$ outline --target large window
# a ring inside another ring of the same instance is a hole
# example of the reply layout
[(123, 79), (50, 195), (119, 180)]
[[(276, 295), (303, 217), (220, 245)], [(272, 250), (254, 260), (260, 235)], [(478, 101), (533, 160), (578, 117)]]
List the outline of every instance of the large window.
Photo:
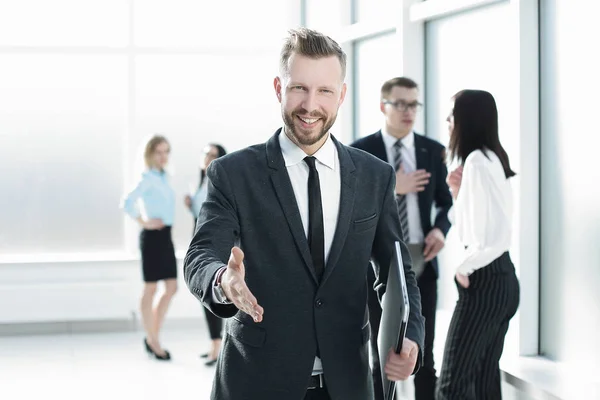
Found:
[(396, 0), (353, 0), (354, 9), (353, 12), (353, 22), (373, 22), (380, 21), (383, 19), (387, 19), (391, 16), (397, 15), (398, 6), (401, 6), (401, 2)]
[[(449, 138), (446, 118), (450, 110), (450, 99), (460, 89), (482, 89), (491, 92), (496, 99), (498, 108), (501, 140), (511, 159), (514, 170), (519, 171), (519, 140), (517, 99), (519, 95), (517, 82), (518, 52), (508, 44), (513, 42), (509, 36), (513, 30), (506, 28), (511, 22), (511, 6), (508, 1), (498, 4), (434, 20), (426, 24), (426, 81), (427, 85), (425, 94), (427, 135), (434, 138), (447, 145)], [(456, 292), (453, 281), (455, 261), (458, 257), (456, 249), (461, 248), (453, 230), (451, 230), (444, 250), (441, 254), (440, 283), (438, 308), (452, 310), (455, 304)], [(519, 208), (517, 202), (515, 207), (512, 256), (518, 270), (518, 249), (515, 245), (519, 243)], [(518, 318), (512, 320), (507, 346), (513, 354), (517, 354), (517, 330)], [(513, 181), (514, 199), (519, 199), (518, 177)]]
[[(139, 177), (141, 146), (147, 137), (158, 132), (164, 133), (172, 143), (171, 181), (177, 194), (176, 220), (174, 233), (177, 250), (186, 250), (192, 230), (192, 217), (183, 204), (183, 197), (197, 182), (202, 149), (207, 142), (220, 142), (230, 151), (265, 140), (281, 125), (277, 100), (273, 92), (273, 78), (278, 74), (278, 52), (288, 29), (299, 25), (299, 8), (296, 3), (278, 0), (203, 2), (188, 0), (24, 0), (0, 2), (0, 159), (2, 196), (0, 200), (0, 254), (4, 257), (17, 257), (22, 254), (123, 252), (137, 248), (136, 229), (118, 207), (122, 195)], [(270, 11), (256, 14), (257, 9)]]
[(136, 45), (175, 48), (187, 48), (202, 47), (221, 51), (225, 48), (230, 48), (235, 52), (277, 48), (287, 29), (295, 27), (299, 12), (291, 1), (263, 0), (248, 1), (240, 0), (203, 1), (193, 0), (135, 0), (134, 9), (134, 36)]
[(129, 1), (125, 0), (24, 0), (12, 1), (0, 1), (0, 46), (86, 46), (125, 47), (128, 43), (129, 15)]
[(0, 54), (0, 145), (1, 185), (3, 194), (0, 198), (0, 247), (2, 254), (110, 250), (122, 247), (123, 231), (122, 217), (116, 208), (123, 181), (121, 160), (123, 156), (121, 142), (127, 131), (127, 58), (122, 55)]
[[(577, 371), (578, 379), (596, 381), (599, 370), (600, 346), (597, 341), (600, 328), (599, 290), (600, 284), (600, 253), (597, 248), (600, 237), (600, 192), (596, 189), (600, 178), (600, 170), (595, 166), (600, 142), (597, 132), (598, 94), (600, 90), (599, 65), (595, 52), (579, 46), (600, 35), (600, 28), (597, 21), (600, 9), (597, 2), (579, 3), (568, 0), (546, 0), (540, 5), (541, 23), (540, 39), (541, 49), (541, 133), (540, 137), (541, 185), (541, 320), (540, 351), (551, 359), (567, 363), (570, 370)], [(575, 26), (587, 27), (578, 31)]]
[(303, 0), (305, 5), (305, 23), (308, 28), (317, 30), (329, 35), (335, 35), (344, 26), (350, 23), (349, 13), (344, 12), (345, 8), (344, 7), (348, 0)]
[(383, 118), (380, 108), (380, 90), (383, 83), (387, 80), (400, 75), (401, 61), (400, 43), (397, 35), (393, 32), (355, 42), (354, 46), (355, 68), (354, 78), (355, 92), (354, 100), (355, 104), (354, 116), (355, 120), (355, 137), (363, 137), (373, 133), (382, 128)]

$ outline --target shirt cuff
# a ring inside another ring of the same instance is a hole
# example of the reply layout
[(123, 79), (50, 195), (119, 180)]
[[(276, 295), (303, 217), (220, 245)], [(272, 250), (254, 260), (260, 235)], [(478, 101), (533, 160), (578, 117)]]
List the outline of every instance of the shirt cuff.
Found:
[(454, 206), (452, 206), (448, 211), (447, 216), (449, 221), (453, 226), (455, 223), (455, 215)]
[(227, 267), (222, 267), (216, 272), (212, 282), (212, 292), (213, 302), (219, 304), (224, 304), (226, 305), (233, 304), (230, 300), (223, 296), (216, 290), (217, 288), (217, 284), (226, 268)]

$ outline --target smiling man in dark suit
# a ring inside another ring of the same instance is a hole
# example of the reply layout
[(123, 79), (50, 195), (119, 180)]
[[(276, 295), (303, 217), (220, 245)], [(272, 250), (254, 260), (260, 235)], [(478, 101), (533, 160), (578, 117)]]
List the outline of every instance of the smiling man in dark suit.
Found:
[[(351, 145), (367, 152), (392, 165), (396, 171), (396, 181), (395, 192), (404, 240), (408, 245), (422, 298), (422, 313), (425, 318), (425, 334), (424, 363), (415, 377), (415, 390), (416, 400), (434, 400), (435, 388), (437, 380), (433, 357), (433, 348), (437, 299), (437, 287), (438, 265), (436, 256), (444, 246), (445, 238), (450, 226), (447, 214), (452, 204), (452, 197), (446, 182), (447, 170), (445, 159), (445, 148), (437, 142), (413, 131), (417, 111), (421, 105), (418, 100), (419, 93), (417, 84), (409, 78), (399, 77), (387, 81), (382, 85), (381, 92), (380, 108), (385, 119), (384, 126), (380, 131), (358, 140)], [(373, 369), (376, 399), (383, 399), (379, 369), (378, 355), (376, 347), (381, 309), (375, 293), (371, 289), (369, 301), (370, 320), (372, 332), (371, 339), (374, 364)], [(438, 209), (433, 223), (431, 216), (433, 206)], [(369, 282), (374, 282), (375, 276), (370, 270)]]
[[(281, 105), (283, 125), (265, 144), (253, 146), (215, 160), (208, 169), (209, 187), (184, 264), (185, 280), (191, 292), (216, 315), (228, 319), (211, 398), (221, 400), (306, 400), (373, 400), (371, 376), (368, 361), (369, 324), (367, 306), (367, 271), (370, 258), (378, 265), (375, 287), (379, 297), (384, 293), (395, 241), (400, 240), (400, 224), (394, 198), (395, 174), (389, 165), (364, 152), (340, 144), (330, 133), (347, 90), (344, 81), (346, 57), (339, 45), (330, 38), (304, 28), (290, 32), (281, 53), (280, 76), (274, 79), (275, 94)], [(400, 354), (389, 353), (385, 372), (392, 380), (406, 380), (420, 365), (424, 331), (419, 294), (406, 246), (402, 244), (411, 310), (407, 332)]]

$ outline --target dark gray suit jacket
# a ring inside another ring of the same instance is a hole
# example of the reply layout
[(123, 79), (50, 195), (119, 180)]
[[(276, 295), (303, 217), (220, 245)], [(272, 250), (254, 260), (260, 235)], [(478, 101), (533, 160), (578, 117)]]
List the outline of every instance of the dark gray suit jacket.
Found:
[[(451, 225), (447, 215), (452, 205), (453, 201), (446, 179), (448, 173), (445, 160), (445, 147), (434, 140), (415, 133), (414, 140), (417, 169), (424, 169), (432, 175), (424, 191), (418, 193), (418, 201), (421, 224), (425, 237), (435, 227), (439, 228), (446, 237)], [(386, 162), (389, 162), (381, 131), (359, 139), (349, 146), (358, 148), (367, 152)], [(437, 257), (430, 262), (436, 279), (439, 274)], [(432, 226), (431, 211), (434, 204), (436, 208), (436, 216)]]
[[(400, 227), (393, 191), (396, 177), (391, 166), (362, 151), (344, 146), (335, 139), (341, 170), (341, 195), (339, 216), (334, 238), (321, 283), (317, 281), (297, 204), (279, 145), (280, 130), (265, 144), (253, 146), (213, 161), (208, 170), (208, 195), (199, 215), (197, 229), (185, 259), (184, 274), (189, 289), (203, 304), (219, 317), (228, 318), (222, 351), (218, 364), (211, 398), (221, 400), (299, 400), (304, 399), (318, 344), (328, 390), (333, 400), (364, 400), (373, 398), (367, 346), (369, 338), (366, 273), (371, 257), (379, 270), (376, 288), (380, 295), (384, 293), (394, 242), (400, 238)], [(233, 306), (213, 303), (211, 286), (215, 272), (226, 264), (233, 244), (238, 244), (245, 253), (246, 283), (264, 310), (264, 320), (257, 324), (250, 317)], [(401, 246), (412, 309), (406, 336), (423, 348), (424, 323), (421, 313), (420, 297), (406, 247)]]

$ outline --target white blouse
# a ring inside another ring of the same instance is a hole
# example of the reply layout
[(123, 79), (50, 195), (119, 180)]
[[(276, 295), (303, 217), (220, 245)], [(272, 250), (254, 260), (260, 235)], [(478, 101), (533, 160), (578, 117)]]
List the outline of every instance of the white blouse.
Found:
[(480, 150), (476, 150), (469, 155), (464, 163), (462, 180), (458, 195), (450, 213), (454, 228), (458, 233), (460, 239), (465, 248), (462, 254), (457, 268), (457, 272), (464, 275), (469, 275), (478, 269), (485, 267), (509, 249), (511, 244), (513, 199), (511, 186), (505, 175), (501, 162), (494, 152), (486, 150), (485, 154)]
[(195, 218), (197, 218), (204, 201), (206, 200), (207, 194), (207, 186), (208, 178), (205, 176), (204, 180), (192, 197), (192, 203), (191, 210)]

